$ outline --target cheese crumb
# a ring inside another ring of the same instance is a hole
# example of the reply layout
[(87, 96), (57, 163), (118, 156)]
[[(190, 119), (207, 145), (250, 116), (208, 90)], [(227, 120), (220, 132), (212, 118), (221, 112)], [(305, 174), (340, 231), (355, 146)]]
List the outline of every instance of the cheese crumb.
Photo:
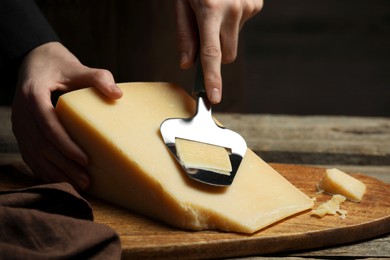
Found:
[(365, 194), (366, 188), (365, 184), (353, 177), (344, 172), (341, 171), (335, 168), (331, 169), (327, 169), (325, 174), (318, 186), (318, 190), (325, 192), (332, 195), (339, 194), (343, 195), (348, 199), (355, 202), (360, 202)]
[(333, 195), (333, 197), (329, 200), (320, 205), (315, 209), (311, 211), (311, 215), (314, 215), (321, 218), (328, 214), (328, 215), (332, 215), (339, 214), (341, 219), (345, 219), (346, 217), (347, 211), (342, 209), (340, 209), (340, 204), (346, 200), (346, 197), (345, 197), (341, 195)]
[(180, 160), (184, 167), (188, 169), (192, 168), (205, 170), (227, 175), (230, 175), (232, 168), (228, 151), (223, 147), (179, 138), (176, 138), (175, 143), (177, 153)]

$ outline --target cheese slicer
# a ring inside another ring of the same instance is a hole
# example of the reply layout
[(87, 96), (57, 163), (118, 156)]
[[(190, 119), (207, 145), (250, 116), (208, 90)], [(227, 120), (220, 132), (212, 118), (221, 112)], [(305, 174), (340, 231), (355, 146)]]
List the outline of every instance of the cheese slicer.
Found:
[[(197, 108), (195, 116), (191, 118), (170, 118), (162, 122), (160, 129), (163, 140), (170, 151), (183, 168), (187, 176), (194, 180), (211, 185), (218, 186), (228, 186), (232, 183), (247, 149), (246, 143), (243, 137), (237, 133), (216, 124), (212, 116), (212, 107), (209, 101), (205, 89), (202, 68), (199, 58), (197, 61), (197, 69), (195, 83), (193, 89), (193, 94), (197, 101)], [(176, 148), (176, 142), (177, 138), (203, 143), (226, 148), (231, 165), (231, 172), (228, 174), (222, 174), (211, 169), (189, 168), (181, 161)]]

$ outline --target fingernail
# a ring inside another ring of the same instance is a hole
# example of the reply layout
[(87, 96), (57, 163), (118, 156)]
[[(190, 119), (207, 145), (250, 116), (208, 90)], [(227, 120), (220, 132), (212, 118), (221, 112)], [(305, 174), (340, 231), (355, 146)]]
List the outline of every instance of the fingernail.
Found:
[(120, 88), (116, 85), (114, 83), (111, 88), (113, 92), (116, 96), (120, 97), (124, 94), (123, 93)]
[(78, 183), (80, 188), (83, 190), (87, 190), (89, 188), (90, 184), (90, 180), (89, 176), (82, 174), (84, 175), (80, 175)]
[(83, 166), (87, 166), (89, 164), (89, 160), (88, 156), (83, 153), (80, 154), (74, 159)]
[(220, 102), (221, 100), (221, 92), (218, 88), (214, 88), (211, 90), (210, 99), (211, 103), (216, 104)]
[(188, 53), (186, 52), (182, 52), (181, 54), (180, 65), (181, 67), (186, 68), (188, 66), (189, 58)]

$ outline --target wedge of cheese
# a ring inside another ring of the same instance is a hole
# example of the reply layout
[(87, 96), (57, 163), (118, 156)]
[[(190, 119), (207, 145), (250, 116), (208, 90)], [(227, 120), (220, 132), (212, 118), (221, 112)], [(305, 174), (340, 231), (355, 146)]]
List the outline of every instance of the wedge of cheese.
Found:
[(350, 175), (335, 168), (327, 169), (323, 177), (318, 186), (319, 190), (333, 195), (336, 194), (340, 194), (344, 196), (348, 199), (355, 202), (360, 202), (365, 194), (366, 188), (365, 184)]
[(117, 85), (123, 90), (123, 97), (116, 101), (109, 100), (93, 88), (82, 89), (62, 95), (57, 103), (56, 110), (59, 117), (69, 134), (88, 154), (90, 158), (89, 170), (92, 180), (91, 194), (150, 217), (180, 228), (195, 230), (214, 229), (247, 233), (252, 233), (287, 217), (311, 208), (313, 204), (312, 200), (285, 179), (250, 150), (246, 153), (232, 185), (226, 188), (205, 185), (188, 178), (163, 142), (159, 129), (160, 125), (165, 118), (192, 117), (195, 111), (195, 102), (187, 93), (177, 86), (167, 83), (125, 83)]

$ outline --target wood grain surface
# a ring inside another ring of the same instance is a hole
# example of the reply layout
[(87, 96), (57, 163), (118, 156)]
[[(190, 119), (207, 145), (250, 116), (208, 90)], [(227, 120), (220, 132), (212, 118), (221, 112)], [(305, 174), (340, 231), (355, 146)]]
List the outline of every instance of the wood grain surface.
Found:
[[(310, 211), (307, 211), (279, 222), (252, 235), (248, 235), (215, 231), (186, 231), (171, 227), (154, 220), (146, 218), (130, 211), (87, 196), (94, 210), (95, 221), (109, 226), (116, 230), (121, 238), (124, 258), (169, 258), (192, 259), (234, 257), (286, 252), (339, 245), (360, 241), (386, 234), (390, 232), (390, 185), (368, 176), (361, 174), (352, 174), (367, 185), (367, 191), (361, 203), (356, 203), (348, 201), (342, 204), (342, 208), (348, 211), (347, 218), (341, 220), (339, 216), (326, 216), (322, 219), (311, 216)], [(316, 186), (324, 172), (323, 168), (283, 164), (271, 164), (276, 170), (310, 197), (316, 197), (316, 205), (330, 199), (329, 195), (323, 194), (317, 195)], [(0, 166), (0, 181), (2, 190), (22, 187), (35, 184), (35, 180), (20, 174), (21, 167), (16, 170), (15, 166)]]

